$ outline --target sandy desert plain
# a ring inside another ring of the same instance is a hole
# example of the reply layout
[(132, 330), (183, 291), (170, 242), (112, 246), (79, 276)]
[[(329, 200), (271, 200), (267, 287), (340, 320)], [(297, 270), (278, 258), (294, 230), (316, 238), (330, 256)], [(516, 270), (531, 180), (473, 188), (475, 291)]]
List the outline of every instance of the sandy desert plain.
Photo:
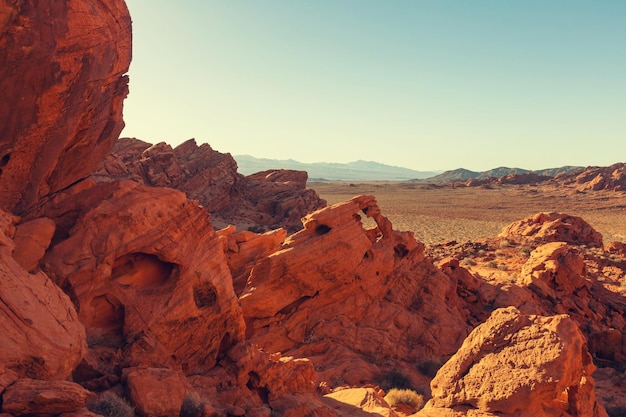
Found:
[(530, 185), (498, 185), (489, 188), (407, 182), (309, 182), (309, 187), (317, 191), (329, 205), (348, 200), (356, 195), (370, 194), (376, 197), (383, 213), (391, 220), (396, 230), (413, 231), (418, 240), (430, 246), (452, 241), (463, 242), (496, 237), (506, 225), (542, 211), (559, 212), (582, 217), (603, 235), (605, 244), (614, 241), (626, 242), (626, 193), (613, 191), (579, 191), (574, 187), (550, 184)]

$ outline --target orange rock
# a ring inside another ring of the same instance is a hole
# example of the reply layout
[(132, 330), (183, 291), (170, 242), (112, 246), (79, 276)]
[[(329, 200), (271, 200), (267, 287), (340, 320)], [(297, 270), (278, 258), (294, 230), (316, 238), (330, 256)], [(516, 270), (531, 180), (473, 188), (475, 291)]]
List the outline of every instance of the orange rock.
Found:
[(85, 404), (88, 398), (93, 394), (83, 388), (79, 385), (68, 381), (46, 381), (27, 379), (20, 379), (6, 389), (2, 395), (2, 411), (17, 416), (38, 414), (43, 413), (47, 415), (52, 414), (70, 413), (81, 409)]
[(124, 376), (128, 390), (129, 395), (139, 414), (146, 417), (179, 417), (182, 404), (189, 389), (189, 386), (182, 373), (165, 369), (147, 368), (149, 369), (131, 368), (124, 369)]
[(544, 298), (551, 300), (561, 299), (566, 295), (572, 295), (576, 291), (584, 287), (589, 289), (591, 285), (585, 278), (586, 274), (584, 260), (579, 256), (564, 242), (553, 242), (538, 247), (531, 253), (530, 257), (522, 269), (522, 284), (527, 286)]
[(34, 272), (38, 267), (39, 262), (43, 257), (50, 243), (56, 228), (55, 224), (51, 219), (43, 218), (40, 218), (21, 224), (17, 227), (14, 239), (15, 247), (13, 254), (14, 259), (25, 269), (30, 272)]
[(454, 408), (466, 406), (500, 415), (557, 416), (568, 415), (591, 416), (607, 416), (604, 408), (596, 401), (591, 374), (595, 368), (586, 347), (585, 340), (575, 322), (565, 315), (546, 317), (521, 315), (514, 307), (496, 310), (486, 322), (473, 330), (456, 354), (441, 368), (431, 383), (433, 397), (426, 408)]
[(398, 417), (395, 411), (391, 409), (377, 390), (373, 388), (352, 388), (350, 389), (341, 389), (324, 396), (323, 402), (337, 413), (337, 416), (341, 416), (368, 417), (374, 415), (384, 417)]
[[(0, 311), (0, 364), (15, 371), (22, 377), (49, 379), (66, 379), (84, 355), (86, 350), (85, 331), (68, 296), (63, 293), (42, 271), (31, 275), (16, 262), (11, 255), (14, 244), (9, 237), (0, 233), (0, 259), (0, 303), (3, 307)], [(7, 216), (0, 210), (0, 223), (7, 224), (14, 216)]]
[(213, 367), (218, 357), (243, 338), (244, 324), (234, 291), (221, 240), (212, 229), (209, 216), (203, 208), (188, 200), (183, 193), (170, 189), (148, 187), (127, 181), (94, 187), (82, 193), (84, 201), (101, 201), (80, 214), (69, 232), (69, 237), (53, 247), (44, 258), (44, 268), (55, 281), (72, 293), (79, 308), (79, 319), (86, 325), (89, 346), (107, 346), (115, 350), (124, 346), (124, 357), (131, 365), (152, 367), (181, 366), (185, 372), (200, 373)]
[(594, 228), (581, 218), (562, 213), (554, 213), (542, 212), (506, 226), (502, 231), (499, 236), (514, 241), (520, 241), (520, 239), (526, 239), (542, 243), (547, 242), (565, 242), (578, 245), (586, 245), (592, 247), (603, 247), (602, 235), (593, 229)]
[(214, 150), (207, 144), (197, 145), (193, 138), (173, 149), (163, 142), (154, 145), (134, 139), (122, 138), (116, 144), (111, 154), (93, 175), (99, 182), (127, 178), (153, 186), (174, 188), (185, 192), (190, 199), (197, 200), (212, 214), (214, 224), (219, 227), (235, 224), (244, 230), (248, 227), (257, 230), (275, 229), (283, 226), (291, 232), (301, 229), (301, 218), (309, 212), (325, 206), (325, 201), (320, 199), (315, 191), (306, 189), (307, 172), (280, 170), (263, 172), (246, 177), (237, 173), (237, 164), (230, 154), (223, 154)]
[(104, 4), (84, 0), (52, 1), (43, 3), (32, 0), (5, 2), (0, 20), (0, 89), (2, 95), (0, 105), (0, 208), (18, 213), (24, 213), (43, 197), (59, 191), (90, 174), (110, 150), (123, 127), (122, 114), (122, 103), (128, 92), (126, 73), (131, 60), (131, 20), (124, 0), (114, 0)]
[[(423, 244), (416, 242), (412, 234), (394, 231), (390, 222), (381, 213), (372, 196), (359, 196), (350, 201), (320, 210), (305, 217), (303, 230), (289, 237), (277, 251), (259, 260), (251, 271), (247, 286), (240, 299), (247, 325), (247, 338), (270, 352), (279, 351), (294, 357), (308, 357), (315, 364), (320, 379), (334, 386), (344, 383), (355, 385), (372, 382), (385, 371), (403, 369), (413, 384), (424, 383), (425, 377), (413, 365), (453, 354), (468, 331), (454, 282), (423, 257)], [(369, 231), (363, 228), (359, 212), (376, 220), (378, 227)]]

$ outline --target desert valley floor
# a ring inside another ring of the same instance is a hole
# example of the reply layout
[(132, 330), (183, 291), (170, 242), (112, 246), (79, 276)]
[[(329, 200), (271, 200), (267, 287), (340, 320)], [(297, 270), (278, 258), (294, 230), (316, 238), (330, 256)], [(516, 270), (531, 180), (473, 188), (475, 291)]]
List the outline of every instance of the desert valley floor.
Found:
[(448, 185), (443, 186), (408, 182), (370, 182), (358, 183), (336, 182), (310, 182), (309, 187), (315, 189), (329, 205), (344, 201), (361, 194), (370, 194), (375, 196), (383, 212), (392, 222), (395, 229), (414, 232), (417, 239), (428, 245), (434, 245), (453, 240), (460, 242), (488, 238), (497, 236), (505, 225), (542, 211), (554, 211), (582, 217), (603, 235), (605, 244), (614, 241), (626, 241), (626, 193), (611, 191), (578, 191), (573, 188), (550, 185), (502, 185), (491, 188), (454, 186)]

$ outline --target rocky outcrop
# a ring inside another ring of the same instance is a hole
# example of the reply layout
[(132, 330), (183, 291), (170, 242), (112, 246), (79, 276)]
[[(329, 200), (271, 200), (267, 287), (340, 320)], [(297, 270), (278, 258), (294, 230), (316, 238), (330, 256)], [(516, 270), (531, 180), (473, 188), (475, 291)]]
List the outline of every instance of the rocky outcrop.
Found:
[(575, 184), (578, 190), (583, 191), (591, 190), (592, 191), (605, 190), (626, 191), (626, 164), (622, 163), (617, 163), (607, 167), (587, 167), (582, 172), (567, 178), (565, 183)]
[(5, 390), (1, 398), (1, 410), (14, 416), (33, 415), (58, 415), (62, 413), (68, 413), (75, 412), (81, 409), (92, 394), (77, 384), (66, 381), (45, 381), (29, 379), (19, 379)]
[(499, 236), (517, 242), (526, 240), (543, 243), (550, 242), (565, 242), (577, 245), (586, 245), (592, 247), (603, 247), (602, 235), (598, 232), (582, 218), (562, 213), (546, 212), (542, 212), (506, 226), (502, 231)]
[[(423, 245), (414, 240), (412, 233), (394, 231), (389, 220), (382, 215), (373, 196), (359, 196), (350, 201), (320, 210), (306, 217), (303, 230), (289, 237), (284, 244), (273, 253), (259, 260), (253, 268), (240, 301), (247, 324), (247, 338), (269, 351), (279, 351), (298, 357), (308, 357), (313, 361), (321, 379), (332, 385), (344, 383), (355, 385), (373, 381), (381, 372), (406, 368), (407, 377), (418, 384), (425, 378), (412, 364), (453, 354), (469, 330), (459, 304), (454, 283), (424, 258)], [(378, 227), (367, 230), (363, 228), (360, 213), (374, 219)]]
[(489, 415), (542, 416), (606, 416), (606, 412), (595, 398), (592, 374), (595, 368), (587, 351), (584, 338), (574, 321), (564, 315), (548, 317), (522, 315), (517, 309), (511, 308), (496, 310), (486, 322), (473, 330), (456, 354), (441, 368), (431, 383), (433, 398), (417, 416), (438, 415), (431, 410), (445, 408), (460, 411), (474, 409)]
[(124, 0), (116, 0), (105, 3), (80, 0), (54, 0), (43, 2), (31, 0), (2, 2), (0, 9), (0, 85), (0, 196), (0, 208), (23, 214), (42, 198), (65, 188), (90, 174), (110, 150), (123, 127), (122, 103), (128, 92), (126, 75), (131, 57), (131, 21)]
[(69, 298), (41, 271), (31, 275), (11, 256), (15, 245), (11, 239), (15, 229), (14, 223), (17, 218), (0, 211), (0, 335), (0, 353), (0, 365), (17, 372), (21, 377), (51, 379), (66, 379), (86, 353), (85, 331)]
[(246, 177), (237, 173), (237, 164), (230, 154), (223, 154), (214, 150), (207, 144), (197, 145), (193, 138), (174, 148), (164, 143), (154, 145), (131, 138), (123, 138), (117, 142), (112, 152), (94, 174), (94, 178), (100, 182), (126, 178), (157, 187), (170, 187), (185, 192), (190, 199), (199, 201), (213, 216), (213, 224), (220, 228), (230, 224), (236, 224), (241, 229), (267, 230), (282, 227), (291, 232), (301, 229), (301, 218), (308, 213), (325, 206), (325, 202), (319, 198), (313, 190), (306, 189), (307, 174), (305, 172), (281, 170), (262, 172)]
[[(50, 250), (44, 260), (44, 269), (58, 285), (71, 294), (79, 312), (79, 318), (86, 327), (89, 346), (105, 346), (115, 349), (124, 347), (124, 356), (129, 365), (180, 366), (186, 373), (200, 373), (213, 367), (218, 357), (243, 337), (244, 325), (234, 292), (221, 241), (212, 229), (207, 212), (186, 198), (183, 193), (171, 189), (146, 187), (130, 181), (124, 181), (91, 188), (76, 196), (71, 196), (72, 201), (101, 201), (88, 210), (79, 214), (67, 237)], [(50, 215), (53, 220), (57, 219), (53, 210)], [(60, 206), (71, 206), (60, 202)]]

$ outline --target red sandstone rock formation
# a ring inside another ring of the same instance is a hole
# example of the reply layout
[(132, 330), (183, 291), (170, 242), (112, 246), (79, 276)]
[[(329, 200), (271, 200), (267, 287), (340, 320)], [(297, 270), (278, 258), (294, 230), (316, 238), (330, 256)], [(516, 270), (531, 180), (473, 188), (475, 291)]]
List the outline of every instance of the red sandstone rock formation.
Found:
[(237, 172), (237, 164), (230, 154), (223, 154), (213, 150), (208, 144), (196, 145), (195, 140), (191, 139), (173, 149), (164, 142), (154, 145), (134, 139), (125, 138), (119, 140), (111, 153), (93, 176), (98, 181), (127, 178), (153, 186), (174, 188), (185, 192), (190, 199), (197, 200), (212, 214), (214, 226), (222, 227), (232, 223), (244, 230), (248, 228), (261, 229), (284, 227), (291, 232), (301, 229), (301, 218), (308, 213), (325, 206), (325, 202), (319, 198), (313, 190), (306, 189), (307, 174), (303, 172), (284, 170), (268, 171), (245, 177)]
[(0, 364), (18, 373), (21, 377), (55, 379), (66, 379), (84, 355), (86, 350), (84, 326), (78, 321), (76, 312), (69, 298), (41, 271), (31, 274), (18, 264), (12, 256), (14, 245), (12, 238), (16, 218), (0, 210), (0, 335)]
[(575, 184), (580, 191), (589, 190), (595, 191), (602, 190), (626, 191), (626, 164), (622, 163), (618, 163), (607, 167), (588, 167), (581, 173), (566, 178), (566, 183)]
[(565, 242), (580, 245), (586, 245), (592, 247), (602, 247), (602, 235), (593, 229), (593, 227), (579, 217), (569, 215), (562, 213), (551, 213), (543, 212), (526, 218), (518, 222), (516, 222), (504, 228), (499, 236), (516, 241), (521, 239), (539, 242)]
[(474, 329), (458, 351), (439, 371), (431, 384), (433, 398), (417, 416), (452, 415), (436, 411), (443, 408), (470, 414), (470, 409), (485, 413), (477, 415), (544, 416), (607, 416), (606, 411), (595, 399), (594, 384), (591, 374), (595, 368), (587, 351), (584, 338), (574, 321), (563, 315), (550, 317), (524, 316), (516, 308), (497, 309), (486, 322)]
[(72, 199), (83, 201), (102, 201), (79, 215), (67, 238), (55, 245), (45, 257), (44, 268), (57, 284), (73, 295), (81, 321), (86, 327), (90, 346), (106, 346), (117, 349), (123, 346), (126, 359), (136, 366), (142, 364), (178, 364), (186, 373), (200, 373), (213, 367), (219, 355), (243, 338), (243, 321), (232, 286), (229, 270), (224, 256), (222, 243), (211, 227), (207, 212), (186, 198), (183, 193), (171, 189), (147, 187), (128, 181), (90, 188)]
[[(370, 196), (359, 196), (348, 202), (323, 209), (306, 217), (303, 230), (289, 237), (281, 248), (256, 262), (240, 300), (247, 325), (247, 338), (269, 351), (280, 351), (290, 355), (311, 358), (322, 379), (332, 385), (344, 383), (356, 385), (374, 381), (383, 371), (402, 369), (415, 384), (423, 383), (425, 378), (413, 365), (451, 355), (469, 330), (452, 281), (423, 256), (423, 245), (415, 241), (411, 233), (393, 231), (390, 221), (382, 216), (374, 198)], [(359, 212), (375, 219), (378, 225), (376, 229), (364, 230)]]
[(6, 413), (17, 416), (29, 415), (58, 415), (64, 413), (70, 413), (81, 409), (92, 394), (77, 384), (66, 381), (45, 381), (29, 379), (19, 379), (7, 388), (2, 395), (1, 410)]
[(29, 0), (3, 1), (0, 10), (0, 86), (0, 208), (23, 214), (41, 198), (54, 193), (89, 175), (109, 151), (123, 127), (122, 114), (122, 103), (127, 94), (128, 79), (125, 75), (129, 67), (131, 52), (131, 21), (124, 0), (115, 0), (104, 3), (81, 0), (52, 0), (44, 2)]

